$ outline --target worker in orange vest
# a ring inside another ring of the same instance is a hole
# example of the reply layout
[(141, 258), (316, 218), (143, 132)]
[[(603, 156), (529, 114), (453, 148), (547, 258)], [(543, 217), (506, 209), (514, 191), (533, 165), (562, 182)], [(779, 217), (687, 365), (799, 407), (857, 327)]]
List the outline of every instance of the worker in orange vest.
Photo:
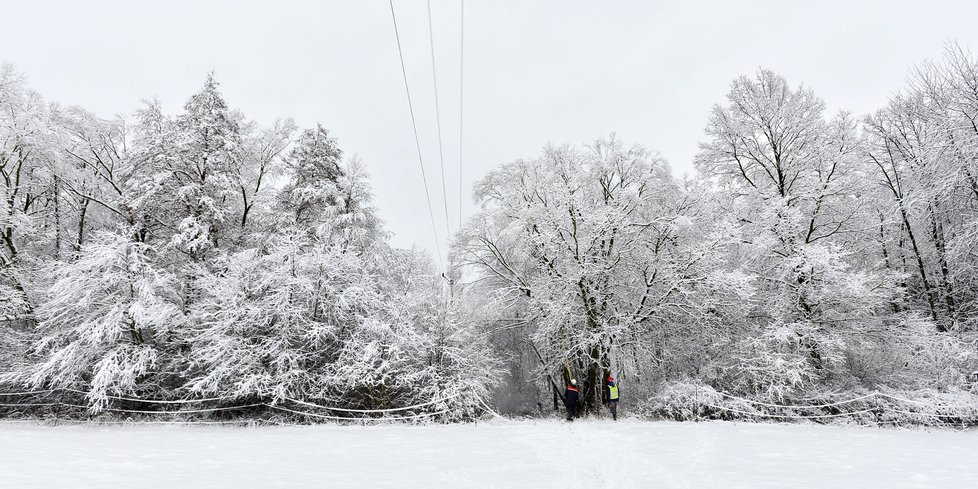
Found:
[(573, 421), (573, 418), (577, 416), (578, 403), (579, 399), (579, 392), (576, 379), (571, 379), (565, 390), (564, 397), (564, 402), (567, 409), (567, 421)]

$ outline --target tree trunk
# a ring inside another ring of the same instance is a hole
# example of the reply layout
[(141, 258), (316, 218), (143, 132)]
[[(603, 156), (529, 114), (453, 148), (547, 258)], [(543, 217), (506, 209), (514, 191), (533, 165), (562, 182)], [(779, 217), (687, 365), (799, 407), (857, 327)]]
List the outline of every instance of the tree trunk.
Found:
[(915, 256), (925, 295), (928, 301), (929, 308), (932, 318), (937, 324), (937, 332), (943, 332), (947, 331), (939, 321), (936, 308), (936, 300), (934, 291), (928, 279), (922, 256), (920, 251), (907, 214), (902, 201), (898, 201), (900, 213), (903, 220), (905, 229)]
[(956, 315), (956, 304), (954, 296), (954, 288), (950, 273), (946, 255), (946, 245), (944, 237), (943, 226), (939, 219), (939, 216), (936, 210), (936, 203), (932, 203), (930, 211), (931, 217), (931, 234), (937, 253), (938, 261), (941, 273), (942, 291), (947, 309), (947, 318), (951, 324), (950, 326), (945, 325), (942, 329), (947, 330), (954, 326)]
[(55, 177), (54, 180), (53, 191), (54, 219), (55, 234), (54, 255), (55, 260), (61, 259), (60, 258), (62, 243), (62, 238), (60, 213), (60, 181), (59, 177)]
[(587, 359), (587, 370), (581, 394), (581, 412), (585, 414), (591, 414), (596, 413), (600, 410), (603, 384), (604, 379), (602, 375), (607, 375), (609, 362), (609, 353), (599, 346), (594, 346), (589, 353), (590, 358)]
[(76, 242), (74, 246), (75, 251), (80, 251), (83, 244), (87, 214), (87, 208), (89, 204), (89, 198), (83, 198), (80, 207)]
[[(887, 245), (885, 230), (885, 220), (882, 212), (879, 212), (880, 222), (879, 228), (880, 242), (884, 266), (888, 270), (893, 269), (889, 256)], [(890, 305), (893, 312), (896, 313), (900, 312), (901, 308), (898, 302), (894, 301), (891, 301)]]

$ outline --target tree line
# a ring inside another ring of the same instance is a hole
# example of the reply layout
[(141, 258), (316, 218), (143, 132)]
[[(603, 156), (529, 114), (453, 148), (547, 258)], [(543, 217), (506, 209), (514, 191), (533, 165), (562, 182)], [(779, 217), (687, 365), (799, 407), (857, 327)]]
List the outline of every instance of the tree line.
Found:
[(288, 118), (264, 127), (229, 107), (212, 75), (177, 114), (168, 114), (153, 100), (131, 115), (106, 121), (80, 108), (49, 103), (27, 88), (23, 76), (7, 65), (0, 73), (0, 183), (5, 196), (0, 207), (0, 315), (3, 332), (0, 365), (6, 385), (39, 389), (70, 389), (87, 393), (83, 400), (94, 413), (113, 405), (113, 396), (158, 400), (216, 397), (232, 402), (298, 400), (351, 409), (397, 408), (452, 397), (448, 416), (471, 416), (491, 384), (492, 357), (481, 355), (482, 338), (454, 325), (442, 300), (442, 278), (425, 252), (391, 247), (375, 208), (364, 164), (355, 157), (345, 158), (335, 139), (321, 125), (300, 131)]
[(725, 100), (712, 107), (692, 176), (675, 177), (662, 156), (612, 136), (581, 146), (548, 146), (538, 155), (498, 166), (473, 187), (479, 208), (454, 237), (445, 276), (422, 251), (392, 248), (373, 204), (364, 163), (346, 156), (323, 126), (300, 130), (288, 118), (263, 127), (227, 106), (212, 75), (178, 114), (166, 114), (155, 100), (128, 116), (106, 120), (79, 108), (46, 102), (9, 66), (0, 71), (0, 233), (0, 368), (5, 386), (79, 389), (93, 412), (112, 405), (114, 395), (173, 400), (205, 396), (271, 402), (294, 399), (356, 409), (392, 408), (452, 397), (444, 406), (456, 420), (479, 414), (488, 400), (510, 411), (541, 412), (573, 377), (580, 382), (583, 410), (598, 412), (603, 380), (612, 373), (622, 384), (624, 406), (649, 414), (699, 388), (771, 402), (803, 402), (820, 393), (851, 393), (882, 388), (925, 397), (938, 393), (974, 395), (970, 374), (978, 368), (978, 58), (951, 44), (941, 59), (914, 67), (905, 87), (872, 115), (830, 114), (816, 93), (767, 70), (734, 79)]
[(598, 410), (603, 379), (612, 371), (635, 400), (688, 394), (690, 385), (771, 402), (802, 401), (817, 392), (849, 392), (871, 389), (970, 391), (978, 350), (978, 58), (951, 44), (941, 59), (915, 67), (906, 86), (884, 107), (866, 116), (826, 113), (825, 103), (810, 89), (794, 85), (767, 69), (734, 79), (725, 100), (713, 106), (695, 162), (696, 176), (676, 179), (661, 156), (611, 136), (584, 146), (547, 146), (540, 155), (500, 166), (475, 186), (481, 209), (460, 232), (454, 251), (459, 262), (478, 271), (481, 300), (470, 306), (494, 327), (493, 344), (512, 355), (508, 377), (520, 392), (508, 401), (533, 411), (533, 403), (552, 395), (556, 408), (560, 384), (573, 376), (583, 381), (582, 400), (587, 411)]

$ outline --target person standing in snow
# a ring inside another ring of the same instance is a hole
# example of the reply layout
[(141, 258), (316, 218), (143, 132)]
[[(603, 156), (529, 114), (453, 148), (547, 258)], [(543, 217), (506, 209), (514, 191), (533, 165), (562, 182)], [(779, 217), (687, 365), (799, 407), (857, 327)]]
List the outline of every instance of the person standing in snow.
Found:
[(604, 403), (610, 410), (615, 421), (617, 420), (617, 408), (619, 400), (619, 389), (613, 377), (609, 374), (606, 380), (607, 380), (604, 392)]
[(572, 422), (577, 413), (578, 404), (579, 398), (579, 391), (577, 385), (576, 379), (571, 379), (565, 390), (564, 397), (564, 402), (567, 409), (567, 420)]

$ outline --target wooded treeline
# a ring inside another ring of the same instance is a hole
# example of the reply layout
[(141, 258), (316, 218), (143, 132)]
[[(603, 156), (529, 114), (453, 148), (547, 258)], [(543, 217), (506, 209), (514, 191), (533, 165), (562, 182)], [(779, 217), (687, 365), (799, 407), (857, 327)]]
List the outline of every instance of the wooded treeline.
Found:
[(676, 179), (664, 161), (649, 150), (610, 137), (582, 147), (549, 146), (538, 156), (498, 167), (476, 186), (481, 210), (463, 230), (455, 248), (458, 262), (477, 269), (482, 280), (472, 286), (491, 299), (476, 304), (495, 329), (494, 343), (517, 360), (508, 366), (517, 393), (509, 402), (534, 411), (533, 403), (552, 396), (550, 380), (560, 386), (568, 374), (582, 380), (585, 410), (598, 410), (604, 376), (612, 372), (639, 409), (674, 414), (673, 402), (696, 402), (695, 397), (718, 399), (716, 391), (777, 403), (804, 403), (820, 396), (854, 397), (851, 393), (889, 388), (925, 397), (974, 391), (978, 325), (978, 58), (952, 45), (940, 60), (918, 66), (907, 84), (884, 108), (865, 116), (826, 113), (825, 103), (813, 92), (767, 70), (734, 79), (726, 100), (713, 107), (695, 164), (698, 176)]
[(626, 405), (639, 412), (671, 415), (720, 392), (776, 403), (810, 401), (881, 389), (927, 399), (948, 396), (975, 402), (971, 372), (978, 370), (978, 58), (953, 44), (938, 61), (920, 64), (887, 106), (869, 115), (829, 114), (818, 95), (768, 70), (737, 78), (709, 116), (693, 176), (677, 178), (656, 153), (611, 136), (583, 146), (547, 146), (540, 155), (499, 166), (475, 185), (479, 209), (453, 239), (446, 281), (424, 252), (392, 248), (374, 208), (363, 163), (345, 156), (324, 127), (300, 130), (288, 119), (263, 127), (228, 107), (212, 76), (176, 115), (151, 102), (130, 116), (106, 121), (79, 108), (45, 102), (11, 66), (0, 71), (0, 231), (0, 369), (7, 387), (78, 389), (94, 412), (113, 404), (111, 396), (175, 399), (210, 396), (272, 403), (292, 399), (358, 409), (390, 408), (449, 398), (441, 407), (457, 420), (480, 413), (484, 399), (515, 413), (548, 410), (570, 376), (580, 381), (585, 412), (597, 412), (606, 375), (618, 376)]
[(452, 326), (442, 294), (442, 279), (429, 257), (420, 251), (391, 248), (375, 210), (364, 165), (355, 157), (345, 159), (336, 142), (321, 125), (301, 131), (287, 118), (265, 128), (228, 107), (212, 75), (177, 115), (166, 114), (154, 100), (129, 117), (105, 120), (78, 108), (49, 103), (27, 88), (21, 75), (9, 66), (0, 71), (0, 173), (4, 198), (0, 208), (0, 317), (3, 330), (0, 364), (4, 382), (15, 390), (56, 388), (88, 392), (84, 399), (94, 413), (113, 405), (112, 396), (159, 400), (220, 397), (227, 403), (301, 401), (352, 409), (396, 408), (451, 397), (439, 407), (455, 417), (471, 416), (492, 380), (481, 337)]

